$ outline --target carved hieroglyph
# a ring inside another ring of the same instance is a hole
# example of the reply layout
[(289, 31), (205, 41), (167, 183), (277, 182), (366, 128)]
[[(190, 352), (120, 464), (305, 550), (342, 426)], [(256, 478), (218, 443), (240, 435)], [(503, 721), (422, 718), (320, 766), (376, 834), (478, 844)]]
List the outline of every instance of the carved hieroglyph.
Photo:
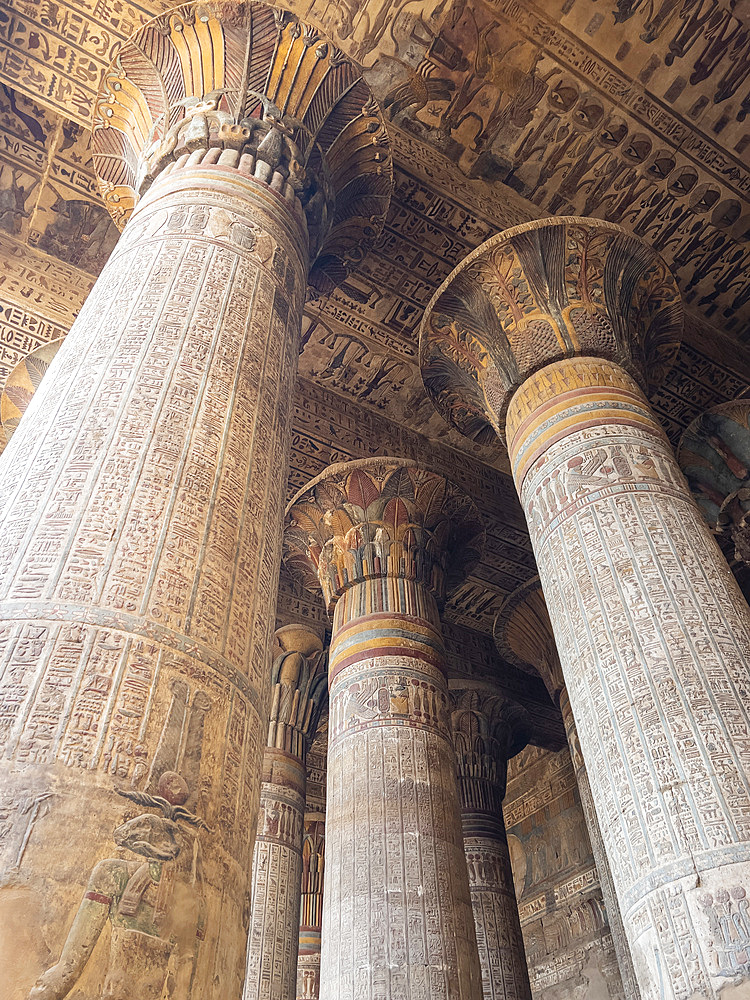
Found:
[(576, 220), (552, 219), (496, 236), (458, 268), (430, 304), (423, 329), (426, 382), (439, 404), (475, 433), (504, 421), (515, 480), (525, 510), (600, 825), (643, 999), (717, 998), (723, 987), (750, 983), (747, 953), (723, 932), (725, 912), (744, 933), (744, 901), (750, 885), (750, 731), (746, 690), (750, 645), (749, 609), (691, 496), (669, 446), (631, 372), (652, 385), (673, 352), (679, 329), (679, 299), (663, 263), (618, 229)]
[[(0, 460), (0, 744), (5, 762), (0, 789), (0, 959), (13, 1000), (61, 1000), (75, 987), (110, 1000), (160, 1000), (169, 989), (175, 1000), (241, 996), (249, 919), (249, 880), (270, 689), (269, 651), (279, 567), (291, 409), (304, 297), (312, 255), (322, 281), (335, 281), (355, 253), (356, 238), (376, 234), (387, 198), (389, 155), (379, 114), (355, 68), (305, 26), (261, 4), (237, 6), (187, 5), (143, 28), (121, 51), (106, 78), (94, 120), (98, 175), (115, 215), (127, 204), (124, 178), (142, 176), (142, 195), (120, 240), (33, 401), (31, 419), (22, 423)], [(99, 867), (115, 841), (137, 857)], [(113, 926), (110, 954), (94, 947), (106, 919)]]
[(318, 728), (307, 755), (306, 783), (306, 798), (303, 840), (299, 940), (297, 971), (297, 1000), (318, 1000), (320, 988), (320, 962), (323, 894), (324, 890), (326, 783), (328, 741), (328, 713), (326, 712)]
[(468, 498), (445, 478), (398, 459), (380, 458), (332, 467), (302, 490), (290, 504), (285, 539), (285, 559), (313, 585), (319, 585), (334, 616), (329, 665), (330, 705), (326, 824), (326, 866), (321, 965), (320, 1000), (449, 1000), (480, 1000), (481, 982), (463, 842), (438, 607), (478, 556), (483, 534), (475, 508)]
[(258, 825), (253, 858), (252, 903), (244, 1000), (295, 1000), (296, 995), (306, 790), (306, 750), (317, 725), (321, 707), (326, 698), (326, 674), (322, 640), (317, 632), (304, 625), (288, 625), (276, 630), (275, 638), (280, 650), (273, 665), (271, 710), (267, 745), (263, 757)]
[(320, 989), (320, 965), (325, 839), (325, 811), (312, 811), (308, 809), (305, 815), (302, 854), (302, 874), (296, 1000), (318, 1000)]
[(482, 977), (484, 1000), (531, 1000), (531, 991), (502, 808), (506, 784), (508, 759), (524, 746), (531, 731), (530, 721), (522, 709), (502, 699), (481, 694), (475, 690), (466, 690), (455, 694), (451, 722), (458, 764), (458, 780), (464, 841)]
[(499, 613), (495, 623), (495, 637), (499, 652), (511, 662), (535, 666), (542, 677), (552, 699), (561, 709), (582, 806), (619, 968), (625, 1000), (640, 1000), (640, 992), (636, 981), (631, 954), (593, 801), (589, 779), (583, 759), (550, 620), (539, 577), (535, 576), (510, 596)]

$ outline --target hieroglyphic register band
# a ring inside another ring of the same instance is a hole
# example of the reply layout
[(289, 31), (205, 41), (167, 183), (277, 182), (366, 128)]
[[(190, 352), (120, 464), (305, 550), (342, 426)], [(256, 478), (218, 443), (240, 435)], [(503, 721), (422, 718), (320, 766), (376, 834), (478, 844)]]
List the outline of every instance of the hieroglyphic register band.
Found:
[(323, 904), (320, 1000), (481, 1000), (482, 988), (463, 843), (439, 609), (448, 590), (459, 583), (478, 556), (483, 534), (477, 512), (469, 499), (442, 476), (397, 459), (378, 458), (331, 467), (299, 493), (290, 505), (285, 533), (285, 561), (312, 586), (320, 587), (334, 618), (329, 663), (329, 742), (326, 819), (326, 882)]
[(723, 937), (720, 920), (745, 923), (750, 880), (750, 724), (746, 670), (750, 661), (750, 613), (725, 560), (695, 504), (643, 391), (657, 385), (674, 355), (682, 326), (679, 295), (668, 269), (655, 253), (620, 228), (604, 222), (556, 218), (521, 226), (490, 239), (455, 269), (429, 304), (422, 330), (423, 378), (438, 407), (465, 432), (486, 439), (504, 428), (516, 483), (527, 518), (566, 685), (643, 1000), (716, 1000), (724, 987), (749, 988), (747, 953)]
[[(4, 1000), (62, 1000), (74, 989), (111, 1000), (240, 998), (245, 971), (251, 862), (271, 680), (268, 660), (279, 572), (291, 405), (306, 287), (331, 288), (381, 227), (391, 188), (390, 155), (382, 118), (357, 68), (316, 31), (283, 12), (253, 3), (188, 3), (146, 24), (120, 49), (103, 82), (94, 115), (93, 153), (102, 195), (123, 234), (0, 461), (0, 750), (4, 761), (0, 787), (0, 861), (17, 889), (0, 893), (0, 925), (12, 967), (3, 971)], [(111, 946), (95, 946), (109, 923)]]

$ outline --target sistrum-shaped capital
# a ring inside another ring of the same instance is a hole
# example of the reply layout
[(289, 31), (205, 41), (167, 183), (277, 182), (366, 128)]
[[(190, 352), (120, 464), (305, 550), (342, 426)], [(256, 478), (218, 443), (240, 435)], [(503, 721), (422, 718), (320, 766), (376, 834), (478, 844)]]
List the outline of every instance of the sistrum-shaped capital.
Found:
[(712, 408), (694, 420), (683, 433), (677, 455), (679, 463), (686, 477), (691, 490), (707, 522), (717, 534), (728, 533), (735, 547), (735, 558), (750, 565), (750, 399), (738, 399)]
[(104, 77), (94, 112), (92, 150), (100, 190), (116, 225), (123, 228), (136, 202), (162, 172), (209, 164), (236, 170), (264, 185), (288, 202), (309, 240), (310, 284), (326, 292), (342, 279), (351, 264), (361, 259), (382, 228), (392, 189), (391, 152), (382, 114), (359, 70), (331, 42), (290, 13), (255, 0), (232, 3), (210, 0), (186, 3), (147, 22), (122, 46)]
[(513, 393), (532, 373), (554, 362), (578, 356), (602, 357), (616, 362), (633, 375), (646, 392), (658, 385), (676, 356), (682, 331), (682, 300), (670, 270), (656, 252), (618, 226), (599, 220), (559, 217), (535, 221), (510, 229), (487, 240), (452, 271), (428, 304), (421, 328), (420, 350), (423, 381), (438, 410), (466, 436), (487, 444), (503, 433), (505, 412)]
[(539, 577), (535, 575), (509, 595), (498, 612), (494, 624), (494, 638), (499, 654), (507, 661), (528, 672), (531, 668), (539, 673), (553, 701), (556, 705), (565, 686), (558, 653), (547, 606)]
[(473, 688), (453, 691), (451, 725), (457, 760), (459, 789), (463, 810), (489, 813), (501, 817), (502, 803), (506, 789), (508, 760), (526, 746), (533, 733), (533, 725), (526, 709), (509, 699)]
[(374, 458), (331, 466), (299, 492), (288, 505), (284, 545), (286, 563), (312, 589), (320, 587), (329, 610), (346, 589), (367, 580), (386, 578), (416, 581), (428, 589), (441, 607), (447, 594), (461, 583), (479, 559), (485, 534), (474, 502), (444, 476), (420, 467), (415, 462), (391, 458)]
[(320, 631), (304, 624), (289, 624), (275, 631), (276, 654), (272, 667), (272, 697), (267, 746), (282, 750), (304, 759), (305, 753), (316, 731), (320, 716), (327, 699), (327, 654)]

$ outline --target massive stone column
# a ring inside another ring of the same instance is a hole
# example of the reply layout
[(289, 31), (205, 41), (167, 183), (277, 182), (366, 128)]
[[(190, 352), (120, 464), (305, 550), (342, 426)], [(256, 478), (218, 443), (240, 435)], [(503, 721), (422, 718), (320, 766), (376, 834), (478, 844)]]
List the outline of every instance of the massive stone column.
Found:
[(281, 651), (274, 661), (272, 676), (273, 685), (267, 745), (263, 755), (260, 804), (252, 870), (252, 903), (244, 1000), (296, 1000), (296, 986), (306, 789), (306, 752), (326, 697), (326, 673), (322, 639), (317, 632), (304, 625), (286, 625), (276, 631), (275, 638)]
[(328, 742), (328, 719), (326, 715), (320, 726), (308, 754), (307, 789), (302, 856), (302, 875), (296, 1000), (318, 1000), (320, 989), (320, 963), (323, 895), (324, 888), (325, 814), (325, 794)]
[(529, 665), (537, 670), (543, 679), (552, 699), (560, 708), (564, 723), (587, 829), (621, 978), (625, 1000), (640, 1000), (641, 994), (637, 983), (631, 954), (594, 805), (589, 778), (583, 758), (549, 616), (538, 575), (533, 577), (510, 595), (496, 617), (494, 629), (496, 643), (503, 658), (528, 670)]
[(531, 991), (502, 808), (506, 788), (508, 760), (528, 742), (531, 726), (523, 709), (505, 700), (472, 690), (465, 690), (453, 696), (452, 729), (458, 764), (458, 780), (464, 841), (482, 977), (484, 1000), (531, 1000)]
[(643, 1000), (712, 1000), (750, 992), (748, 896), (750, 889), (750, 712), (747, 699), (750, 617), (747, 605), (693, 499), (644, 393), (658, 383), (675, 352), (681, 328), (680, 298), (669, 271), (657, 255), (623, 230), (604, 222), (557, 218), (521, 226), (490, 239), (453, 271), (428, 307), (423, 328), (423, 372), (426, 385), (449, 418), (480, 440), (505, 429), (513, 473), (526, 515), (574, 718)]
[(329, 739), (326, 822), (326, 865), (321, 964), (320, 1000), (480, 1000), (481, 982), (463, 842), (439, 611), (447, 592), (460, 581), (477, 557), (483, 534), (473, 503), (445, 478), (398, 459), (378, 458), (332, 467), (299, 492), (290, 505), (285, 540), (286, 561), (313, 585), (318, 584), (334, 617), (329, 664)]
[(292, 392), (308, 273), (318, 288), (330, 287), (379, 226), (389, 192), (389, 155), (381, 118), (357, 69), (315, 31), (282, 12), (254, 4), (188, 4), (149, 23), (121, 48), (103, 83), (94, 118), (93, 155), (105, 201), (121, 224), (138, 201), (107, 264), (0, 460), (0, 964), (7, 1000), (62, 1000), (72, 990), (110, 1000), (240, 997), (245, 970), (250, 872), (270, 695), (269, 653), (279, 566)]

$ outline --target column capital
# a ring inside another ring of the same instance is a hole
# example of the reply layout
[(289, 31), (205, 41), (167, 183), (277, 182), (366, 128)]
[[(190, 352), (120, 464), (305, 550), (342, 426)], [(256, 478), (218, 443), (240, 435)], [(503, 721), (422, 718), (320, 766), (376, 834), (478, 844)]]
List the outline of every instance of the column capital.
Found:
[(267, 745), (304, 759), (306, 749), (314, 737), (321, 712), (327, 700), (327, 678), (326, 667), (327, 653), (320, 631), (305, 624), (290, 624), (277, 629), (274, 635), (276, 649), (272, 669), (272, 697)]
[(452, 689), (451, 727), (458, 768), (459, 787), (463, 810), (502, 816), (502, 801), (505, 794), (508, 760), (526, 746), (533, 732), (533, 725), (527, 711), (511, 699), (486, 693), (475, 688)]
[(392, 160), (384, 119), (359, 69), (319, 32), (290, 13), (254, 0), (246, 3), (189, 2), (158, 16), (139, 29), (120, 49), (103, 79), (93, 115), (93, 160), (102, 196), (117, 226), (123, 228), (135, 204), (160, 174), (209, 165), (235, 170), (270, 189), (288, 205), (309, 242), (310, 284), (324, 292), (342, 280), (351, 263), (360, 259), (382, 229), (392, 190)]
[(440, 413), (466, 436), (487, 444), (503, 433), (505, 412), (513, 393), (530, 374), (554, 362), (578, 356), (604, 357), (621, 365), (648, 391), (658, 386), (676, 356), (682, 331), (682, 303), (674, 278), (661, 257), (647, 245), (615, 224), (595, 219), (556, 217), (526, 223), (491, 237), (455, 268), (434, 295), (425, 312), (419, 339), (423, 381)]
[(526, 671), (533, 670), (540, 675), (554, 703), (558, 705), (561, 692), (566, 688), (546, 601), (538, 574), (534, 576), (508, 596), (498, 612), (494, 622), (493, 635), (498, 652), (504, 659)]
[(51, 362), (65, 338), (60, 338), (40, 345), (18, 362), (9, 374), (0, 394), (0, 426), (8, 442), (19, 423)]
[(750, 399), (738, 399), (712, 408), (695, 419), (682, 434), (677, 454), (678, 461), (701, 511), (709, 526), (718, 534), (727, 533), (734, 544), (736, 559), (750, 565)]
[(300, 491), (288, 505), (285, 532), (285, 561), (312, 590), (319, 585), (330, 609), (345, 590), (367, 580), (387, 578), (417, 581), (430, 591), (440, 607), (450, 591), (460, 584), (479, 559), (485, 533), (473, 500), (442, 475), (420, 467), (416, 462), (393, 458), (374, 458), (331, 466)]

